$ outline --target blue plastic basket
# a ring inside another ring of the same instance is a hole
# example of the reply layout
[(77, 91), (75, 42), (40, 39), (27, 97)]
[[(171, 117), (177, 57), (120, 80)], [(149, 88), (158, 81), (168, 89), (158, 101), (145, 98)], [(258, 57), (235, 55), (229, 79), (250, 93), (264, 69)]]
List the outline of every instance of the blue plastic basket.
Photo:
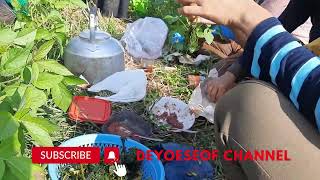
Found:
[[(87, 135), (84, 135), (73, 138), (66, 141), (59, 146), (66, 147), (100, 147), (102, 155), (105, 147), (118, 147), (122, 151), (122, 142), (120, 136), (113, 135), (109, 134), (91, 134)], [(163, 165), (161, 161), (157, 159), (157, 156), (152, 152), (152, 160), (146, 160), (142, 161), (141, 165), (142, 179), (163, 180), (165, 179), (165, 173)], [(49, 175), (52, 180), (60, 180), (59, 173), (59, 169), (64, 165), (58, 164), (49, 164), (48, 167)], [(131, 139), (127, 139), (124, 144), (127, 149), (135, 148), (146, 152), (149, 148)]]

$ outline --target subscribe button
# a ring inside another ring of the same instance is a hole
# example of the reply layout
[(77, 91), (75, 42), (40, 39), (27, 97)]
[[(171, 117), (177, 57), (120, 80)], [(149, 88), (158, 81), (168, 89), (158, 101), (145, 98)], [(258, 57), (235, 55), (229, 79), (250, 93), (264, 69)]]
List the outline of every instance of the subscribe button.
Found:
[[(96, 164), (100, 163), (101, 159), (100, 148), (98, 147), (33, 147), (32, 150), (32, 162), (36, 164), (60, 164), (64, 163), (69, 164)], [(104, 163), (109, 164), (116, 162), (118, 162), (120, 157), (119, 148), (111, 147), (105, 147), (104, 150)]]

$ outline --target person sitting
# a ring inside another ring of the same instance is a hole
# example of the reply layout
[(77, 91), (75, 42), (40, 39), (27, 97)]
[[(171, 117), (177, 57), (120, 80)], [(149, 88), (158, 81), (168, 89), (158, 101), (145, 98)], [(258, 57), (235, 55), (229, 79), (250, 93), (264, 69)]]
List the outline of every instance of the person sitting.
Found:
[[(223, 170), (227, 179), (249, 179), (319, 179), (320, 141), (319, 135), (320, 123), (320, 59), (303, 45), (283, 27), (280, 21), (269, 12), (251, 0), (177, 0), (184, 6), (178, 11), (184, 15), (190, 17), (198, 16), (205, 20), (230, 27), (236, 35), (237, 42), (245, 49), (239, 62), (245, 74), (250, 75), (256, 80), (243, 81), (226, 93), (226, 89), (222, 89), (221, 86), (213, 85), (212, 81), (203, 86), (203, 90), (212, 101), (217, 101), (215, 112), (215, 141), (221, 157), (226, 150), (237, 151), (241, 150), (245, 152), (259, 150), (287, 150), (291, 161), (262, 161), (258, 160), (250, 161), (231, 160), (221, 159)], [(237, 79), (231, 76), (232, 81)]]
[[(307, 0), (305, 4), (303, 0), (266, 0), (260, 5), (264, 8), (277, 17), (287, 31), (293, 34), (302, 44), (314, 41), (315, 40), (320, 37), (320, 12), (313, 8), (313, 6), (320, 7), (320, 1), (311, 0)], [(223, 58), (229, 61), (220, 62), (223, 65), (217, 64), (217, 66), (223, 66), (228, 67), (223, 69), (219, 73), (220, 77), (212, 79), (210, 82), (213, 91), (211, 99), (214, 103), (229, 90), (234, 87), (236, 82), (244, 77), (244, 72), (238, 60), (241, 56), (241, 54), (237, 53), (237, 56), (233, 56), (230, 62), (230, 58)], [(219, 48), (230, 49), (224, 47), (237, 47), (232, 45), (227, 46), (226, 44), (222, 45), (216, 41), (215, 46), (219, 46)], [(235, 48), (227, 51), (230, 55), (234, 51), (238, 52), (239, 47)], [(230, 44), (232, 44), (232, 40)]]

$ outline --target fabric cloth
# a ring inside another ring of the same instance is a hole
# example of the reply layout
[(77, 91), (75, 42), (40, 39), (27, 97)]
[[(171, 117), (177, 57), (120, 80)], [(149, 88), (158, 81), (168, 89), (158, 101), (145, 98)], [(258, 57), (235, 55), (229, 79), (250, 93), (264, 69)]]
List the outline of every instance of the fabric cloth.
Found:
[(246, 70), (247, 74), (250, 74), (257, 79), (272, 83), (277, 86), (284, 95), (288, 97), (298, 110), (300, 110), (306, 117), (310, 121), (320, 127), (320, 58), (316, 56), (310, 51), (297, 42), (295, 38), (283, 28), (280, 22), (275, 18), (269, 18), (258, 25), (249, 37), (247, 41), (243, 55), (240, 60), (241, 66)]
[[(301, 0), (264, 0), (260, 5), (270, 12), (276, 17), (278, 17), (281, 23), (283, 24), (285, 29), (291, 33), (305, 44), (306, 44), (310, 41), (312, 41), (318, 37), (320, 37), (320, 32), (319, 34), (320, 29), (318, 23), (320, 23), (320, 15), (318, 10), (314, 10), (308, 5), (306, 8), (304, 5), (305, 1)], [(240, 79), (243, 75), (243, 71), (240, 64), (237, 62), (233, 63), (228, 70), (230, 72)], [(315, 7), (320, 7), (320, 1), (312, 0), (306, 0), (307, 4), (311, 4)], [(311, 23), (311, 19), (314, 21)], [(313, 22), (314, 26), (311, 26)]]
[[(197, 180), (214, 179), (215, 171), (213, 166), (207, 161), (200, 161), (194, 160), (188, 161), (180, 160), (168, 161), (164, 161), (164, 153), (160, 156), (163, 161), (165, 172), (165, 179), (168, 180), (175, 180), (179, 179), (188, 180)], [(181, 151), (181, 159), (187, 158), (189, 157), (185, 156), (184, 152), (195, 150), (196, 148), (193, 147), (188, 145), (172, 143), (166, 143), (162, 144), (159, 144), (161, 145), (155, 147), (154, 150), (158, 151), (158, 152), (162, 150), (169, 151), (178, 152), (176, 151)]]
[[(320, 12), (318, 8), (320, 7), (320, 1), (318, 0), (290, 0), (289, 4), (288, 5), (284, 11), (279, 17), (280, 22), (281, 22), (286, 30), (291, 33), (297, 33), (301, 32), (304, 34), (298, 34), (298, 36), (304, 36), (309, 35), (310, 39), (309, 42), (311, 42), (320, 37)], [(297, 30), (296, 29), (300, 26), (301, 26), (301, 28)], [(310, 20), (311, 18), (311, 22), (310, 24)]]
[[(227, 70), (232, 72), (232, 73), (236, 74), (240, 73), (241, 70), (242, 72), (241, 66), (239, 67), (234, 67), (233, 63), (234, 65), (238, 60), (238, 58), (242, 55), (243, 51), (243, 50), (239, 44), (232, 40), (228, 42), (225, 41), (218, 38), (220, 37), (216, 36), (214, 41), (210, 46), (206, 43), (204, 43), (199, 52), (200, 54), (204, 54), (208, 55), (213, 54), (222, 59), (216, 63), (215, 64), (213, 68), (217, 69), (219, 76), (223, 75)], [(230, 67), (232, 64), (233, 67)]]
[[(299, 0), (266, 0), (260, 5), (264, 8), (271, 12), (273, 16), (278, 17), (284, 26), (286, 30), (290, 32), (304, 43), (307, 44), (309, 41), (309, 34), (312, 27), (311, 19), (309, 14), (310, 8), (305, 8), (304, 3), (306, 2)], [(312, 37), (311, 41), (315, 39), (313, 38)]]
[(0, 23), (12, 24), (14, 22), (15, 18), (16, 18), (14, 13), (12, 9), (11, 9), (5, 1), (6, 0), (0, 0)]
[(277, 89), (273, 86), (264, 82), (258, 81), (245, 81), (234, 88), (221, 98), (217, 104), (215, 114), (215, 140), (219, 152), (230, 150), (242, 150), (246, 151), (263, 150), (274, 150), (272, 149), (287, 150), (290, 161), (226, 161), (222, 159), (221, 161), (226, 179), (239, 180), (249, 179), (250, 180), (290, 180), (300, 180), (304, 179), (313, 180), (318, 180), (320, 176), (319, 166), (320, 158), (320, 139), (316, 128), (301, 115), (290, 101)]

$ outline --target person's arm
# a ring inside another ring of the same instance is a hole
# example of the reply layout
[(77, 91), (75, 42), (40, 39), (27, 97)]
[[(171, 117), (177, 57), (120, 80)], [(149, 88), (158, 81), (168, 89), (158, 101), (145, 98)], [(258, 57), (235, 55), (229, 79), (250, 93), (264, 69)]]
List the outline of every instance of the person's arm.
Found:
[(316, 56), (310, 51), (301, 45), (290, 33), (285, 30), (279, 21), (275, 18), (269, 18), (258, 25), (248, 39), (243, 56), (240, 63), (247, 71), (247, 73), (258, 79), (270, 82), (277, 86), (282, 93), (290, 99), (297, 109), (301, 111), (309, 120), (316, 122), (320, 129), (320, 58)]
[(239, 59), (233, 63), (227, 70), (227, 71), (231, 73), (235, 76), (234, 80), (235, 78), (235, 81), (242, 79), (245, 75), (245, 71), (241, 64)]
[(267, 11), (250, 0), (241, 0), (243, 1), (229, 0), (220, 1), (216, 0), (197, 0), (198, 8), (188, 6), (188, 4), (194, 0), (178, 0), (186, 5), (181, 11), (184, 15), (196, 15), (232, 27), (234, 32), (240, 37), (239, 41), (244, 49), (244, 53), (241, 59), (242, 66), (253, 76), (258, 79), (271, 82), (278, 87), (280, 91), (290, 99), (298, 110), (299, 110), (310, 120), (317, 123), (320, 129), (320, 59), (307, 49), (300, 44), (296, 40), (290, 33), (285, 30), (277, 18), (272, 17)]

